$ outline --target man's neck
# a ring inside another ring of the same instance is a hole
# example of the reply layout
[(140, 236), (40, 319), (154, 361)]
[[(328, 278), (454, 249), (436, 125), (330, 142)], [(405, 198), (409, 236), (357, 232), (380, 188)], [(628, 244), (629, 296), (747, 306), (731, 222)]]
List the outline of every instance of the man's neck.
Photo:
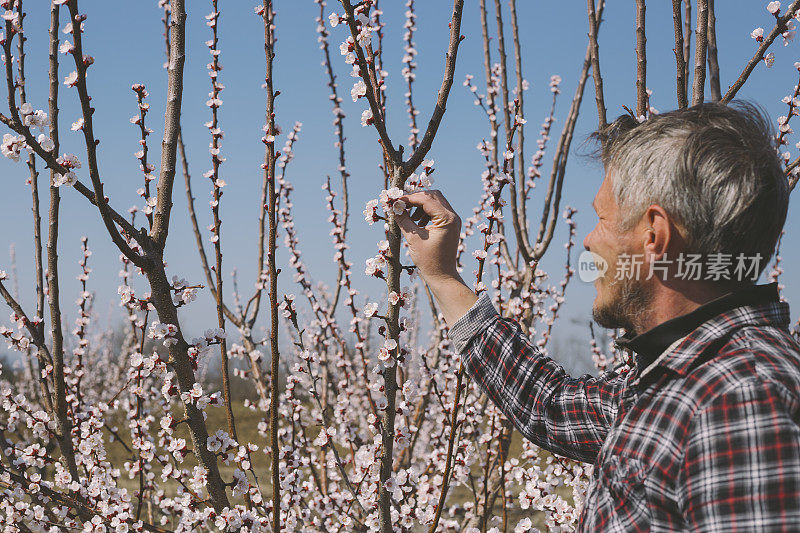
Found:
[(667, 321), (689, 313), (693, 311), (702, 305), (726, 294), (733, 288), (711, 285), (707, 283), (689, 282), (670, 286), (659, 283), (655, 285), (649, 312), (643, 314), (635, 321), (636, 333), (641, 334)]

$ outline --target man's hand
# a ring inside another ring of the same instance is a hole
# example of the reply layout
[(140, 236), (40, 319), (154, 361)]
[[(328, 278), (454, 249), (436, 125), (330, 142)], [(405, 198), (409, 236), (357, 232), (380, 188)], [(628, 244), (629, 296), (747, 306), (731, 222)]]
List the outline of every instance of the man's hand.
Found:
[(461, 224), (461, 220), (439, 190), (432, 190), (407, 194), (400, 198), (406, 205), (417, 208), (410, 216), (404, 213), (395, 218), (408, 243), (411, 257), (418, 269), (419, 273), (426, 282), (436, 298), (447, 323), (450, 327), (469, 310), (477, 299), (475, 293), (466, 286), (457, 271), (456, 260)]
[(433, 281), (437, 279), (459, 277), (456, 268), (456, 258), (462, 221), (439, 190), (430, 190), (407, 194), (399, 199), (408, 206), (417, 208), (410, 216), (405, 213), (395, 218), (410, 247), (410, 254), (422, 277), (427, 281)]

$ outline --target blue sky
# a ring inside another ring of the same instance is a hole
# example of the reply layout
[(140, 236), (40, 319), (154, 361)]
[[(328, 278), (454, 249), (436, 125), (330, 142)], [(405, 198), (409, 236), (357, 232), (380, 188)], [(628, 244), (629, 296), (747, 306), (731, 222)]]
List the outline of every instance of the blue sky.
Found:
[[(156, 1), (113, 2), (94, 0), (81, 2), (81, 11), (88, 13), (83, 49), (96, 58), (87, 80), (94, 103), (101, 175), (112, 204), (121, 211), (142, 200), (135, 194), (142, 180), (134, 154), (138, 149), (138, 130), (127, 120), (137, 111), (133, 83), (144, 83), (150, 93), (151, 161), (159, 162), (166, 80), (161, 14)], [(315, 280), (333, 283), (335, 272), (322, 184), (328, 174), (339, 191), (331, 108), (315, 30), (318, 7), (312, 0), (278, 0), (275, 88), (280, 90), (275, 118), (287, 133), (296, 120), (304, 124), (288, 174), (294, 186), (295, 220), (306, 265)], [(223, 98), (221, 124), (224, 131), (222, 176), (228, 184), (221, 204), (224, 273), (238, 267), (242, 291), (249, 294), (255, 277), (258, 194), (264, 150), (260, 140), (265, 108), (263, 26), (253, 11), (254, 2), (222, 0), (220, 26)], [(554, 146), (575, 88), (585, 50), (587, 26), (584, 2), (518, 2), (525, 78), (531, 83), (526, 95), (528, 161), (538, 130), (550, 104), (549, 77), (556, 73), (564, 79), (544, 171), (548, 174)], [(466, 1), (455, 81), (445, 116), (429, 157), (436, 160), (436, 184), (465, 219), (480, 196), (481, 157), (475, 147), (488, 132), (485, 118), (461, 83), (467, 73), (483, 84), (482, 46), (477, 0)], [(362, 222), (361, 208), (382, 189), (376, 132), (359, 124), (364, 102), (353, 103), (348, 95), (353, 80), (337, 49), (346, 32), (342, 27), (331, 30), (330, 42), (346, 118), (345, 129), (351, 197), (349, 256), (361, 295), (380, 296), (383, 284), (363, 277), (363, 260), (373, 254), (383, 232)], [(117, 304), (119, 256), (91, 206), (73, 190), (63, 190), (60, 247), (63, 306), (70, 327), (76, 316), (73, 300), (77, 297), (81, 235), (89, 236), (93, 272), (89, 286), (98, 293), (95, 308), (101, 323), (116, 324), (123, 316)], [(202, 173), (209, 168), (207, 119), (208, 52), (204, 43), (211, 36), (203, 18), (211, 9), (211, 2), (187, 1), (188, 18), (183, 127), (202, 227), (210, 223), (209, 190)], [(601, 64), (609, 117), (623, 113), (622, 106), (635, 107), (635, 15), (633, 2), (609, 2), (600, 32)], [(34, 289), (30, 197), (25, 165), (1, 160), (4, 194), (0, 201), (0, 269), (10, 270), (9, 245), (15, 244), (23, 305), (32, 310)], [(451, 1), (417, 1), (417, 80), (414, 91), (422, 128), (427, 121), (441, 83)], [(717, 0), (717, 29), (723, 93), (756, 49), (749, 32), (760, 25), (769, 33), (774, 21), (761, 0)], [(595, 222), (591, 201), (603, 177), (600, 166), (578, 152), (597, 123), (592, 82), (587, 87), (566, 176), (562, 206), (577, 207), (578, 247)], [(671, 3), (651, 1), (647, 13), (648, 86), (653, 90), (652, 104), (662, 112), (676, 107)], [(381, 1), (386, 22), (384, 63), (388, 73), (388, 129), (395, 145), (408, 139), (402, 75), (404, 1)], [(797, 42), (784, 47), (779, 38), (772, 49), (777, 59), (772, 70), (760, 63), (739, 96), (762, 105), (774, 120), (787, 112), (780, 100), (797, 85)], [(594, 287), (572, 280), (553, 345), (575, 370), (588, 368), (588, 326)], [(36, 108), (46, 108), (47, 28), (49, 14), (44, 2), (28, 2), (27, 27), (28, 98)], [(175, 186), (173, 218), (167, 252), (168, 271), (192, 282), (204, 282), (185, 208), (183, 185), (179, 178)], [(798, 213), (791, 207), (783, 246), (785, 296), (791, 304), (800, 305), (800, 287), (789, 281), (800, 257), (792, 246)], [(82, 137), (68, 129), (79, 116), (76, 92), (61, 85), (62, 150), (81, 154)], [(211, 297), (207, 292), (183, 312), (183, 326), (190, 336), (217, 324)], [(563, 272), (565, 229), (561, 224), (543, 266), (558, 280)], [(286, 267), (280, 281), (284, 291), (300, 293)], [(541, 202), (541, 187), (529, 207), (535, 228)], [(342, 7), (331, 1), (325, 15)], [(510, 52), (510, 26), (506, 26), (508, 46)], [(88, 183), (85, 168), (78, 176)], [(62, 78), (71, 70), (64, 62)], [(225, 297), (231, 298), (229, 277)], [(470, 266), (463, 277), (471, 282)]]

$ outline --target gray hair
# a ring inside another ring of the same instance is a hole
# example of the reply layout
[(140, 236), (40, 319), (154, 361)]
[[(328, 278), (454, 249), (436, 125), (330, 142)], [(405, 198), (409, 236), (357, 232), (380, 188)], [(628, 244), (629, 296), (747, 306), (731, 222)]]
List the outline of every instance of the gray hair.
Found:
[(660, 205), (685, 231), (690, 253), (729, 253), (734, 255), (761, 256), (760, 271), (772, 255), (786, 219), (789, 195), (788, 184), (778, 157), (774, 131), (764, 113), (753, 104), (738, 102), (732, 105), (706, 103), (653, 116), (640, 124), (630, 116), (622, 116), (594, 135), (601, 142), (601, 156), (606, 169), (611, 175), (614, 195), (623, 218), (620, 229), (627, 230), (637, 223), (651, 204)]

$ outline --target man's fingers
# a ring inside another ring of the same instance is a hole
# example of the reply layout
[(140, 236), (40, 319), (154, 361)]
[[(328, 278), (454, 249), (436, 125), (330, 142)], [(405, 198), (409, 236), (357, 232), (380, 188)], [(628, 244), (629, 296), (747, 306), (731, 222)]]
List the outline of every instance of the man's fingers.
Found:
[(407, 194), (400, 198), (404, 202), (409, 206), (416, 207), (431, 219), (445, 221), (456, 217), (455, 213), (450, 205), (439, 190), (431, 190), (429, 191), (423, 191)]
[(430, 221), (431, 217), (427, 214), (420, 208), (418, 206), (411, 215), (410, 218), (415, 222), (421, 227), (425, 227)]
[(406, 214), (395, 215), (395, 220), (403, 233), (407, 240), (427, 231), (416, 223)]

